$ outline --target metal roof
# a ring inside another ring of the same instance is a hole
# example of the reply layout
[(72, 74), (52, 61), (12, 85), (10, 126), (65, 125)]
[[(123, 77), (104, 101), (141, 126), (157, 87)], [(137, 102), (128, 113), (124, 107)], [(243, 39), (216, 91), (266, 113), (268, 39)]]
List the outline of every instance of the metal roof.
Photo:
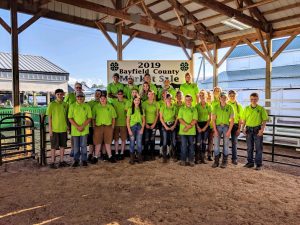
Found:
[[(41, 56), (23, 55), (19, 54), (19, 68), (20, 72), (42, 72), (46, 73), (65, 74), (69, 74), (69, 73)], [(10, 53), (6, 53), (0, 52), (0, 70), (12, 70), (12, 57)]]
[[(251, 48), (247, 45), (240, 45), (242, 46), (237, 46), (232, 52), (228, 58), (244, 57), (245, 56), (257, 55), (257, 53)], [(299, 49), (300, 49), (300, 36), (297, 36), (285, 49), (284, 51)], [(284, 38), (280, 39), (276, 39), (272, 40), (272, 51), (275, 52), (278, 50), (287, 39), (288, 38)], [(260, 43), (254, 43), (254, 44), (258, 49), (262, 51), (262, 49)]]
[[(221, 86), (223, 82), (224, 83), (228, 83), (238, 81), (242, 81), (246, 83), (247, 81), (252, 80), (261, 80), (265, 79), (265, 73), (266, 75), (265, 69), (253, 69), (251, 70), (226, 71), (222, 72), (218, 75), (218, 82)], [(272, 79), (285, 78), (287, 79), (300, 77), (300, 64), (296, 65), (291, 65), (287, 66), (273, 67), (272, 72)], [(212, 83), (213, 82), (213, 78), (212, 77), (202, 82), (204, 84)]]

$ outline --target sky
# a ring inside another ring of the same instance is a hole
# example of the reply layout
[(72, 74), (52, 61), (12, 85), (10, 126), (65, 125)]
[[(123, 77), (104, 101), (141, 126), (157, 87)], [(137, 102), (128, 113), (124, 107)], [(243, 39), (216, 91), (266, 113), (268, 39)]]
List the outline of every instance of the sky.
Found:
[[(107, 71), (106, 66), (107, 60), (117, 60), (117, 53), (103, 35), (100, 30), (85, 27), (57, 21), (41, 18), (24, 31), (19, 36), (19, 54), (42, 56), (60, 67), (70, 73), (70, 83), (74, 83), (77, 81), (85, 81), (88, 85), (97, 84), (102, 84), (106, 85), (107, 81)], [(123, 60), (187, 60), (186, 56), (181, 48), (136, 38), (123, 50)], [(11, 52), (11, 43), (10, 34), (0, 26), (0, 52)], [(0, 17), (10, 24), (10, 18), (9, 11), (0, 9)], [(196, 58), (194, 71), (196, 77), (199, 70), (200, 60), (200, 54), (196, 54), (195, 57)], [(18, 14), (19, 26), (29, 19), (31, 16), (23, 14)], [(212, 76), (212, 68), (209, 63), (206, 63), (206, 77)], [(220, 60), (226, 51), (221, 48), (219, 54)], [(113, 33), (109, 33), (113, 40), (116, 41), (116, 35)], [(225, 70), (225, 62), (219, 70), (220, 72)], [(127, 40), (128, 36), (123, 35), (123, 43)], [(201, 72), (200, 76), (203, 76)]]

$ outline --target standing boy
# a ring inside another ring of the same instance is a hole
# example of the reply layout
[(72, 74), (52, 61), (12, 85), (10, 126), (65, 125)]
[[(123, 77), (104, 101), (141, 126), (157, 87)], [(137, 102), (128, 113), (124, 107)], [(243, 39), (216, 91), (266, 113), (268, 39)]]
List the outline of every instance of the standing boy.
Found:
[(61, 89), (56, 89), (55, 92), (56, 100), (50, 103), (47, 109), (48, 120), (49, 124), (49, 131), (51, 146), (51, 161), (50, 168), (56, 169), (55, 162), (55, 153), (57, 149), (60, 149), (60, 160), (59, 167), (63, 167), (68, 165), (67, 164), (64, 160), (64, 151), (67, 146), (67, 116), (68, 104), (64, 102), (63, 101), (64, 91)]
[(262, 166), (263, 141), (263, 134), (266, 124), (268, 117), (267, 111), (263, 107), (258, 104), (259, 97), (257, 93), (252, 93), (250, 96), (250, 100), (251, 104), (245, 107), (242, 117), (243, 123), (242, 128), (243, 132), (246, 136), (247, 146), (247, 164), (245, 164), (245, 167), (250, 168), (254, 167), (254, 160), (253, 158), (254, 146), (255, 144), (256, 153), (255, 158), (256, 170), (261, 170)]

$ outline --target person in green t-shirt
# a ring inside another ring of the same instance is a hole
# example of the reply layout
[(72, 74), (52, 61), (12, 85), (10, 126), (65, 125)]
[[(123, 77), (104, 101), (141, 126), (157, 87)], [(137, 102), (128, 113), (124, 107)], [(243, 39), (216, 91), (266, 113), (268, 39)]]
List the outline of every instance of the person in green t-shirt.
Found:
[(113, 137), (113, 132), (115, 124), (115, 119), (117, 116), (116, 112), (114, 108), (111, 104), (107, 103), (107, 96), (102, 94), (100, 98), (100, 103), (94, 106), (92, 111), (94, 127), (94, 136), (93, 138), (95, 146), (95, 155), (92, 161), (93, 163), (97, 163), (100, 156), (101, 152), (102, 143), (104, 142), (107, 154), (108, 154), (108, 160), (112, 163), (116, 163), (115, 157), (112, 154), (111, 149), (111, 145)]
[(128, 81), (127, 85), (124, 85), (124, 97), (128, 99), (129, 100), (131, 100), (131, 92), (133, 89), (137, 89), (138, 91), (138, 86), (134, 84), (134, 78), (132, 76), (128, 76)]
[[(118, 99), (112, 101), (112, 105), (114, 106), (117, 116), (115, 125), (114, 134), (114, 140), (116, 159), (119, 160), (123, 160), (124, 158), (124, 154), (127, 136), (126, 119), (126, 112), (125, 108), (126, 108), (127, 101), (124, 97), (124, 93), (121, 89), (118, 92)], [(119, 137), (121, 137), (121, 151), (119, 155), (119, 152)]]
[(155, 95), (154, 91), (150, 90), (148, 93), (148, 100), (144, 101), (142, 104), (142, 108), (145, 113), (145, 117), (146, 121), (144, 135), (144, 152), (145, 160), (155, 160), (155, 156), (154, 152), (155, 148), (155, 141), (156, 127), (159, 115), (159, 106), (158, 101), (157, 103), (155, 99)]
[(116, 72), (113, 76), (113, 82), (108, 84), (107, 89), (107, 93), (109, 100), (110, 103), (111, 99), (115, 99), (117, 98), (117, 94), (119, 90), (124, 90), (124, 86), (123, 84), (119, 82), (119, 74), (117, 73)]
[[(213, 161), (212, 156), (213, 146), (214, 132), (212, 124), (212, 120), (211, 119), (210, 126), (210, 127), (208, 139), (208, 150), (207, 154), (208, 158), (207, 157), (208, 161)], [(214, 106), (219, 104), (220, 102), (219, 97), (220, 99), (220, 94), (222, 91), (222, 89), (220, 87), (216, 86), (213, 90), (213, 99), (211, 99), (211, 93), (210, 95), (209, 93), (210, 97), (208, 102), (210, 103), (212, 110)]]
[(256, 170), (261, 170), (262, 166), (263, 154), (263, 133), (266, 126), (266, 122), (268, 121), (268, 116), (267, 112), (264, 107), (258, 105), (259, 97), (257, 93), (252, 93), (250, 96), (250, 100), (251, 104), (248, 106), (246, 106), (242, 115), (242, 122), (243, 120), (242, 128), (243, 132), (246, 136), (247, 148), (247, 163), (244, 167), (250, 168), (254, 167), (254, 161), (253, 157), (254, 147), (255, 146), (256, 153), (255, 158)]
[[(173, 159), (176, 163), (179, 159), (180, 161), (181, 144), (181, 136), (179, 134), (180, 123), (177, 123), (176, 130), (175, 128), (176, 138), (176, 148), (175, 155)], [(176, 93), (175, 99), (175, 103), (174, 104), (176, 108), (177, 112), (177, 116), (181, 107), (184, 107), (185, 105), (183, 98), (184, 98), (183, 94), (179, 89)]]
[(220, 141), (223, 135), (223, 156), (222, 163), (220, 167), (222, 168), (226, 168), (227, 164), (229, 144), (229, 140), (234, 122), (234, 112), (232, 106), (226, 103), (227, 99), (227, 93), (225, 92), (221, 92), (220, 95), (220, 103), (215, 105), (212, 110), (212, 122), (214, 133), (214, 141), (213, 139), (214, 145), (214, 163), (211, 167), (215, 168), (219, 166), (220, 152)]
[(176, 129), (175, 131), (177, 124), (177, 110), (175, 105), (172, 105), (172, 95), (168, 93), (165, 98), (165, 103), (160, 109), (160, 120), (162, 124), (163, 147), (163, 162), (166, 163), (167, 161), (167, 147), (170, 146), (170, 154), (174, 159), (176, 156), (175, 152), (176, 140)]
[(229, 96), (229, 100), (227, 103), (232, 106), (232, 107), (234, 111), (234, 124), (231, 133), (231, 140), (232, 146), (231, 144), (232, 154), (232, 164), (236, 165), (238, 164), (237, 157), (237, 146), (238, 138), (240, 134), (241, 129), (242, 121), (241, 117), (243, 113), (243, 108), (241, 104), (237, 102), (237, 98), (236, 100), (237, 95), (236, 91), (232, 90), (231, 90), (228, 92)]
[[(194, 142), (196, 131), (195, 124), (196, 126), (198, 115), (197, 116), (197, 111), (192, 105), (192, 96), (188, 94), (185, 97), (185, 106), (181, 108), (180, 109), (178, 113), (178, 119), (180, 123), (179, 135), (181, 135), (181, 160), (180, 165), (185, 166), (183, 165), (187, 165), (194, 166), (194, 148), (195, 150)], [(188, 163), (187, 161), (188, 158)]]
[[(87, 143), (89, 146), (89, 150), (88, 161), (91, 162), (92, 162), (93, 156), (95, 150), (95, 146), (93, 142), (93, 134), (94, 129), (92, 121), (91, 122), (89, 128), (89, 132), (88, 136)], [(90, 106), (91, 110), (93, 109), (94, 105), (99, 104), (100, 100), (100, 95), (101, 97), (102, 91), (99, 89), (95, 90), (94, 99), (89, 101), (87, 104)]]
[(92, 118), (92, 114), (90, 106), (86, 103), (84, 103), (84, 98), (85, 96), (83, 92), (77, 92), (76, 95), (76, 102), (71, 105), (68, 112), (68, 117), (71, 124), (71, 135), (73, 140), (74, 158), (74, 162), (72, 166), (73, 167), (78, 167), (79, 165), (80, 160), (80, 156), (81, 154), (81, 158), (82, 166), (87, 166), (87, 136), (89, 132), (89, 123), (91, 122)]
[(162, 91), (164, 90), (166, 91), (174, 97), (175, 97), (176, 93), (176, 90), (171, 86), (170, 82), (171, 81), (167, 79), (164, 81), (164, 85), (163, 87), (159, 89), (158, 95), (158, 99), (163, 99), (162, 96)]
[(131, 90), (131, 97), (126, 103), (125, 107), (126, 113), (130, 107), (131, 108), (133, 100), (136, 96), (139, 96), (138, 91), (138, 89), (134, 88)]
[(142, 161), (142, 138), (146, 121), (145, 120), (145, 114), (142, 109), (141, 100), (139, 96), (135, 96), (133, 100), (132, 105), (128, 110), (127, 113), (127, 117), (126, 121), (127, 125), (128, 133), (130, 137), (130, 159), (129, 163), (134, 165), (134, 161), (135, 155), (134, 156), (135, 147), (135, 141), (137, 145), (138, 158), (138, 162), (141, 163)]
[(185, 80), (186, 82), (180, 85), (180, 91), (182, 91), (184, 96), (188, 95), (187, 94), (191, 95), (193, 99), (192, 106), (195, 106), (198, 102), (197, 95), (199, 91), (199, 89), (196, 83), (192, 83), (192, 79), (190, 74), (188, 73), (186, 73), (185, 76)]
[(51, 159), (50, 168), (55, 169), (57, 168), (55, 164), (55, 154), (57, 149), (61, 150), (60, 151), (60, 158), (59, 167), (64, 167), (68, 165), (64, 160), (64, 155), (65, 149), (67, 146), (67, 131), (68, 127), (67, 122), (67, 116), (68, 104), (64, 102), (63, 101), (64, 91), (61, 89), (56, 89), (55, 92), (56, 99), (49, 104), (46, 114), (48, 115), (49, 133), (50, 137), (51, 149)]
[(142, 90), (140, 87), (139, 95), (141, 99), (142, 102), (146, 101), (148, 98), (148, 94), (150, 90), (150, 87), (148, 82), (144, 82), (141, 86), (142, 86)]
[[(150, 90), (154, 91), (156, 98), (158, 93), (158, 92), (157, 88), (155, 84), (151, 83), (151, 78), (150, 74), (145, 74), (143, 80), (144, 78), (144, 82), (147, 82), (149, 85), (149, 90)], [(140, 94), (143, 89), (143, 85), (140, 85), (139, 88), (139, 92)]]
[(207, 92), (205, 90), (201, 90), (199, 93), (199, 101), (200, 101), (196, 106), (197, 111), (198, 115), (198, 123), (196, 124), (197, 130), (196, 144), (195, 155), (195, 163), (197, 164), (201, 163), (206, 164), (205, 158), (206, 146), (207, 138), (208, 140), (210, 122), (211, 118), (211, 106), (206, 101), (207, 96)]

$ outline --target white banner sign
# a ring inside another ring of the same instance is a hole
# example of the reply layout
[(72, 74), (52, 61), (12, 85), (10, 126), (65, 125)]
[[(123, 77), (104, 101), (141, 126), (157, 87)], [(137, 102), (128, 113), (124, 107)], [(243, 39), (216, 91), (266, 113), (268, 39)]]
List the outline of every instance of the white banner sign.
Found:
[(133, 76), (135, 84), (141, 84), (143, 81), (143, 76), (147, 73), (151, 75), (151, 82), (157, 85), (162, 85), (165, 79), (170, 80), (171, 84), (180, 84), (184, 83), (185, 79), (185, 74), (190, 73), (192, 77), (191, 70), (191, 60), (158, 60), (156, 61), (152, 60), (148, 61), (144, 61), (138, 60), (139, 61), (130, 60), (126, 61), (125, 60), (121, 61), (107, 61), (107, 80), (110, 84), (113, 80), (113, 74), (118, 73), (120, 77), (119, 82), (126, 84), (129, 76)]

